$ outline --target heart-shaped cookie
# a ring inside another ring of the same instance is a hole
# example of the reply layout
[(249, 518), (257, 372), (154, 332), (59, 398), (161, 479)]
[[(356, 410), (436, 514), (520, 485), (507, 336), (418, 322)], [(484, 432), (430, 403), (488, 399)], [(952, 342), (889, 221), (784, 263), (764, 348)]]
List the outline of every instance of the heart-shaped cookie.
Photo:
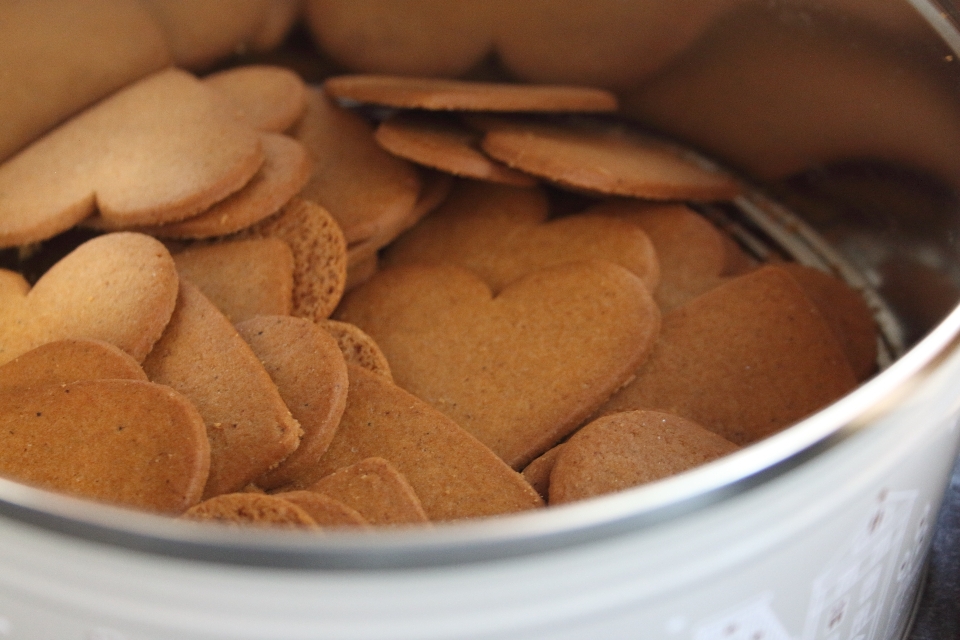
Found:
[(13, 388), (0, 391), (0, 475), (37, 486), (109, 503), (176, 515), (199, 501), (206, 480), (210, 461), (208, 441), (202, 420), (190, 402), (169, 388), (139, 380), (87, 380), (63, 385), (57, 384), (31, 388)]
[(36, 346), (64, 338), (91, 338), (111, 343), (141, 362), (159, 338), (171, 316), (176, 300), (178, 278), (173, 260), (165, 247), (155, 239), (136, 233), (116, 233), (98, 237), (83, 244), (57, 263), (26, 294), (15, 284), (0, 289), (0, 363), (6, 362)]
[(0, 246), (12, 246), (45, 239), (76, 224), (96, 210), (105, 218), (124, 225), (155, 224), (180, 220), (196, 214), (243, 187), (264, 163), (259, 134), (240, 120), (223, 99), (186, 72), (170, 69), (150, 76), (112, 95), (47, 134), (0, 166)]
[(446, 262), (464, 266), (480, 276), (496, 292), (527, 273), (566, 262), (601, 259), (619, 264), (637, 275), (652, 292), (659, 282), (659, 268), (652, 242), (639, 226), (607, 216), (569, 216), (547, 222), (547, 210), (541, 206), (542, 199), (524, 189), (473, 181), (461, 181), (443, 205), (392, 245), (384, 255), (383, 266), (417, 263), (438, 264)]
[(386, 356), (397, 384), (442, 411), (498, 454), (508, 465), (519, 469), (567, 435), (629, 379), (648, 354), (659, 331), (660, 313), (642, 281), (624, 268), (604, 260), (566, 264), (534, 272), (512, 283), (496, 296), (475, 274), (455, 265), (409, 265), (385, 269), (343, 299), (337, 318), (356, 324), (375, 340)]

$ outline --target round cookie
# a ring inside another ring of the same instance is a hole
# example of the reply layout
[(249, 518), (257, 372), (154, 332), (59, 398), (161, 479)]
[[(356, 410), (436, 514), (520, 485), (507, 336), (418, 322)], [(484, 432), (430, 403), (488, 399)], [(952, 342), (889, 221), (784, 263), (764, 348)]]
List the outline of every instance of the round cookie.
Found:
[(318, 529), (317, 525), (307, 512), (296, 504), (275, 496), (248, 492), (227, 494), (208, 499), (186, 511), (181, 517), (187, 520), (237, 526), (264, 526), (303, 529)]
[(273, 496), (294, 504), (302, 509), (322, 528), (347, 526), (355, 528), (370, 529), (370, 523), (356, 510), (331, 497), (313, 491), (297, 490), (273, 494)]
[(371, 337), (353, 324), (330, 319), (326, 319), (316, 322), (320, 327), (329, 333), (336, 341), (347, 363), (365, 368), (386, 378), (392, 382), (393, 378), (386, 358)]
[(278, 133), (288, 130), (302, 115), (306, 107), (306, 87), (302, 79), (294, 72), (283, 67), (264, 65), (247, 65), (218, 72), (205, 77), (204, 83), (222, 94), (241, 111), (250, 124), (260, 131)]

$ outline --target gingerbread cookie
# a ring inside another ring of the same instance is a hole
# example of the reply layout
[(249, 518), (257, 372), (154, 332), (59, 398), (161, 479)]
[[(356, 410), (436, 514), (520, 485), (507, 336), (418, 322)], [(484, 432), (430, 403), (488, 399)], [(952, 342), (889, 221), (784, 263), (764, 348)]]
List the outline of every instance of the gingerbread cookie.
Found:
[(273, 494), (273, 496), (294, 504), (303, 510), (322, 528), (346, 526), (363, 529), (370, 529), (370, 523), (356, 510), (331, 497), (314, 491), (299, 490)]
[(478, 441), (448, 418), (379, 375), (353, 365), (347, 365), (350, 378), (347, 407), (332, 443), (315, 470), (297, 482), (297, 486), (309, 485), (339, 469), (372, 457), (384, 458), (409, 481), (430, 520), (438, 521), (512, 513), (542, 506), (541, 499), (519, 474), (513, 471)]
[(288, 410), (274, 384), (255, 355), (229, 322), (199, 290), (188, 282), (182, 281), (175, 311), (163, 335), (142, 365), (150, 380), (173, 387), (194, 403), (205, 422), (211, 447), (210, 475), (204, 493), (205, 498), (238, 491), (274, 467), (297, 448), (302, 431)]
[(661, 332), (650, 358), (636, 373), (636, 378), (609, 400), (600, 410), (602, 414), (641, 409), (661, 410), (687, 418), (741, 446), (770, 435), (843, 396), (857, 385), (854, 374), (841, 347), (819, 311), (790, 276), (777, 267), (765, 267), (728, 281), (664, 315)]
[(564, 442), (553, 447), (530, 462), (522, 471), (522, 475), (546, 502), (549, 495), (550, 477), (553, 467), (560, 452), (564, 445)]
[(302, 79), (294, 72), (283, 67), (264, 65), (248, 65), (218, 72), (203, 78), (204, 83), (222, 94), (239, 109), (250, 124), (260, 131), (278, 133), (288, 130), (302, 115), (306, 106), (306, 87)]
[(129, 355), (111, 344), (102, 341), (81, 339), (66, 339), (48, 343), (25, 353), (0, 367), (0, 388), (27, 387), (73, 383), (83, 380), (114, 379), (125, 379), (147, 381), (147, 377), (138, 363)]
[(233, 493), (221, 495), (208, 499), (186, 511), (182, 517), (187, 520), (206, 522), (215, 522), (219, 524), (237, 526), (264, 526), (314, 530), (319, 528), (316, 523), (305, 510), (296, 504), (279, 497), (255, 493)]
[(11, 284), (0, 294), (3, 298), (0, 307), (0, 363), (6, 362), (39, 345), (66, 338), (87, 338), (106, 341), (120, 348), (138, 361), (142, 361), (160, 337), (172, 314), (176, 300), (178, 279), (173, 260), (165, 247), (152, 237), (134, 233), (116, 233), (98, 237), (83, 244), (57, 263), (26, 294), (18, 294), (17, 289), (22, 290), (22, 280), (11, 279)]
[(382, 375), (392, 382), (393, 378), (385, 356), (370, 336), (354, 325), (336, 320), (327, 319), (318, 321), (317, 324), (335, 339), (347, 363), (356, 365)]
[(345, 362), (337, 343), (329, 334), (309, 320), (287, 316), (260, 316), (238, 324), (236, 328), (240, 335), (250, 346), (276, 385), (281, 397), (293, 416), (300, 424), (303, 433), (298, 448), (279, 464), (257, 479), (256, 484), (265, 489), (274, 489), (290, 483), (306, 470), (315, 466), (332, 439), (346, 404), (348, 379)]
[(176, 515), (198, 502), (206, 480), (210, 461), (209, 447), (202, 420), (190, 402), (169, 388), (139, 380), (89, 380), (66, 384), (56, 384), (30, 388), (7, 388), (0, 392), (0, 475), (31, 485), (112, 504)]
[(389, 361), (396, 384), (436, 407), (488, 446), (510, 466), (520, 469), (572, 431), (628, 379), (649, 354), (659, 329), (660, 313), (646, 288), (638, 277), (618, 265), (600, 260), (565, 264), (533, 272), (509, 285), (496, 296), (478, 276), (455, 265), (405, 265), (382, 270), (367, 283), (344, 297), (336, 318), (358, 325), (376, 341)]
[(691, 421), (666, 413), (650, 411), (631, 411), (602, 417), (583, 427), (566, 442), (556, 458), (549, 480), (549, 503), (555, 505), (618, 491), (680, 473), (738, 450), (737, 445)]

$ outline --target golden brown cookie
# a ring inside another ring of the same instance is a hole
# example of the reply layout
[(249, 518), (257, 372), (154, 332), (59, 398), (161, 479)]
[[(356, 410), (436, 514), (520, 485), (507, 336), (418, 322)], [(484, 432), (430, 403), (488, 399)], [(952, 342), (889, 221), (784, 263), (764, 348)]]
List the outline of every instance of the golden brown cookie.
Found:
[(329, 334), (309, 320), (287, 316), (260, 316), (238, 324), (236, 328), (240, 335), (250, 346), (276, 385), (281, 397), (293, 416), (300, 424), (303, 433), (298, 448), (278, 465), (256, 479), (256, 484), (265, 489), (275, 489), (291, 482), (306, 470), (315, 466), (332, 439), (346, 404), (348, 379), (345, 361), (337, 343)]
[(320, 327), (329, 333), (336, 340), (347, 363), (359, 366), (378, 374), (382, 375), (392, 382), (393, 378), (386, 358), (371, 337), (354, 325), (336, 320), (327, 319), (316, 322)]
[(294, 503), (275, 496), (255, 493), (231, 493), (210, 498), (186, 511), (182, 516), (184, 519), (205, 522), (214, 522), (225, 525), (242, 526), (264, 526), (303, 529), (318, 529), (317, 524), (304, 509)]
[(346, 245), (343, 234), (333, 217), (322, 207), (311, 202), (295, 198), (276, 215), (238, 234), (236, 238), (277, 238), (287, 243), (292, 251), (294, 262), (292, 305), (293, 315), (310, 319), (315, 321), (328, 317), (336, 307), (343, 294), (346, 278)]
[(764, 267), (718, 286), (664, 315), (661, 333), (650, 359), (638, 370), (634, 379), (599, 410), (604, 414), (640, 409), (661, 410), (687, 418), (741, 446), (766, 437), (838, 399), (856, 386), (854, 374), (840, 345), (819, 311), (790, 276), (775, 267)]
[(213, 91), (185, 72), (169, 69), (136, 82), (72, 118), (0, 165), (0, 247), (42, 240), (68, 228), (97, 210), (106, 220), (127, 225), (156, 224), (180, 220), (196, 214), (243, 187), (264, 162), (258, 134), (236, 116)]
[(489, 447), (510, 466), (520, 469), (572, 431), (630, 378), (650, 352), (659, 329), (660, 313), (644, 285), (636, 276), (616, 264), (598, 261), (569, 263), (531, 273), (509, 285), (496, 296), (478, 276), (455, 265), (406, 265), (385, 269), (343, 299), (336, 318), (358, 325), (375, 340), (386, 356), (397, 384), (437, 408)]
[(337, 470), (371, 457), (380, 457), (388, 461), (410, 482), (430, 520), (437, 521), (511, 513), (542, 506), (542, 500), (526, 482), (479, 442), (445, 416), (379, 375), (353, 365), (348, 365), (350, 380), (347, 407), (332, 443), (315, 471), (297, 482), (298, 486), (308, 485)]
[(534, 186), (538, 181), (527, 174), (511, 169), (487, 156), (479, 148), (481, 134), (453, 117), (444, 114), (413, 112), (399, 112), (379, 123), (375, 133), (375, 138), (378, 144), (389, 152), (413, 162), (458, 176), (518, 186)]
[(309, 486), (307, 490), (329, 496), (354, 509), (373, 525), (394, 525), (424, 523), (429, 521), (418, 496), (404, 476), (385, 459), (377, 457), (371, 457), (335, 471)]
[(204, 493), (205, 498), (238, 491), (276, 465), (296, 449), (302, 432), (260, 362), (230, 323), (202, 293), (188, 282), (182, 281), (175, 311), (163, 335), (142, 365), (151, 381), (170, 386), (192, 401), (203, 418), (211, 445), (210, 475)]
[(55, 384), (32, 388), (6, 388), (0, 391), (0, 475), (31, 485), (103, 502), (163, 513), (178, 514), (199, 501), (210, 463), (209, 448), (202, 420), (190, 402), (169, 388), (139, 380), (89, 380), (66, 384)]
[(549, 494), (550, 479), (550, 475), (557, 458), (564, 444), (560, 443), (539, 456), (529, 463), (522, 471), (522, 475), (546, 502)]
[(539, 177), (564, 187), (608, 195), (618, 195), (657, 200), (683, 200), (702, 201), (725, 200), (735, 197), (741, 188), (732, 176), (693, 158), (678, 148), (643, 134), (625, 124), (587, 120), (569, 120), (558, 122), (485, 118), (487, 131), (481, 143), (483, 151), (511, 167)]
[(261, 315), (290, 315), (292, 307), (292, 298), (294, 259), (289, 246), (277, 237), (245, 240), (226, 241), (214, 244), (191, 247), (173, 256), (180, 275), (195, 285), (233, 324)]
[(13, 283), (3, 296), (0, 312), (0, 363), (6, 362), (30, 349), (45, 343), (66, 338), (87, 338), (106, 341), (116, 346), (141, 362), (159, 338), (170, 318), (176, 302), (178, 279), (173, 260), (164, 246), (149, 236), (132, 233), (117, 233), (97, 237), (81, 245), (46, 272), (29, 292), (18, 296), (16, 289), (21, 286)]
[(549, 503), (555, 505), (614, 492), (677, 474), (738, 450), (738, 446), (693, 422), (670, 414), (652, 411), (631, 411), (602, 417), (583, 427), (564, 444), (555, 461), (549, 480)]
[(138, 363), (129, 355), (113, 345), (102, 341), (82, 339), (66, 339), (48, 343), (25, 353), (0, 367), (0, 388), (27, 387), (72, 383), (83, 380), (114, 379), (125, 379), (147, 381), (147, 377)]
[(324, 90), (335, 98), (399, 108), (423, 109), (437, 111), (550, 112), (614, 112), (618, 106), (616, 96), (607, 91), (586, 86), (530, 85), (508, 83), (476, 82), (436, 78), (377, 75), (337, 75), (324, 81)]
[(370, 523), (356, 510), (331, 497), (312, 491), (299, 490), (277, 493), (272, 495), (294, 504), (302, 509), (322, 528), (347, 526), (355, 528), (370, 529)]
[(654, 247), (660, 269), (660, 281), (653, 295), (663, 312), (669, 311), (690, 299), (721, 283), (721, 278), (727, 263), (727, 252), (723, 234), (707, 220), (684, 205), (647, 203), (640, 201), (615, 199), (588, 208), (584, 213), (616, 217), (639, 226), (649, 237)]
[(283, 67), (264, 65), (249, 65), (229, 69), (206, 76), (203, 80), (205, 84), (220, 92), (241, 111), (250, 124), (261, 131), (279, 133), (286, 131), (302, 116), (306, 106), (306, 87), (302, 79), (294, 72)]
[(840, 279), (813, 268), (794, 263), (783, 263), (775, 267), (785, 271), (796, 280), (806, 295), (813, 301), (836, 336), (844, 350), (858, 380), (863, 381), (875, 372), (877, 367), (877, 330), (873, 315), (861, 294)]
[(364, 72), (373, 71), (411, 75), (460, 75), (481, 61), (491, 49), (496, 5), (485, 0), (407, 0), (401, 4), (390, 0), (308, 0), (304, 6), (305, 21), (319, 47), (347, 69)]
[(311, 178), (300, 194), (303, 198), (320, 204), (334, 216), (349, 243), (367, 239), (405, 218), (412, 210), (420, 192), (420, 177), (412, 164), (385, 151), (374, 140), (372, 126), (360, 116), (340, 107), (321, 92), (309, 90), (307, 101), (307, 112), (292, 134), (305, 145), (313, 162)]
[(168, 65), (171, 60), (164, 35), (140, 2), (126, 0), (89, 0), (67, 3), (50, 0), (5, 3), (0, 28), (0, 76), (8, 89), (0, 94), (0, 162), (69, 116), (130, 83)]
[[(469, 269), (481, 277), (495, 293), (529, 272), (567, 262), (602, 259), (619, 264), (639, 277), (652, 293), (660, 280), (658, 261), (651, 241), (639, 226), (613, 217), (572, 215), (548, 222), (537, 198), (519, 189), (486, 183), (462, 181), (453, 195), (439, 209), (392, 245), (384, 255), (383, 266), (420, 263), (430, 264), (453, 263)], [(531, 202), (525, 209), (520, 201)]]
[[(200, 239), (226, 235), (240, 231), (276, 213), (297, 194), (307, 181), (310, 171), (310, 162), (302, 145), (287, 136), (275, 134), (263, 134), (261, 138), (265, 159), (258, 173), (239, 191), (229, 196), (198, 215), (179, 222), (149, 227), (141, 227), (141, 231), (161, 238), (182, 239)], [(96, 216), (85, 224), (97, 219), (101, 225), (107, 221)]]

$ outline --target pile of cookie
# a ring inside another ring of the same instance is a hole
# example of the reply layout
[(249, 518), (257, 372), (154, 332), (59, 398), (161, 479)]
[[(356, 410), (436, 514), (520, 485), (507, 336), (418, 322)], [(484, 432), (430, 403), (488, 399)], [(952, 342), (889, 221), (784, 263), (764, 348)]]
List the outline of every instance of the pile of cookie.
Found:
[(792, 263), (760, 265), (687, 204), (732, 199), (742, 186), (711, 163), (615, 119), (616, 97), (587, 87), (515, 85), (378, 76), (339, 76), (314, 89), (284, 68), (251, 65), (200, 77), (169, 68), (132, 83), (41, 137), (0, 165), (0, 246), (43, 252), (47, 240), (78, 225), (94, 234), (31, 284), (15, 270), (0, 270), (0, 476), (36, 486), (117, 505), (188, 518), (306, 528), (415, 524), (508, 514), (608, 493), (685, 471), (775, 433), (845, 394), (874, 372), (876, 339), (872, 316), (858, 293), (825, 273)]

